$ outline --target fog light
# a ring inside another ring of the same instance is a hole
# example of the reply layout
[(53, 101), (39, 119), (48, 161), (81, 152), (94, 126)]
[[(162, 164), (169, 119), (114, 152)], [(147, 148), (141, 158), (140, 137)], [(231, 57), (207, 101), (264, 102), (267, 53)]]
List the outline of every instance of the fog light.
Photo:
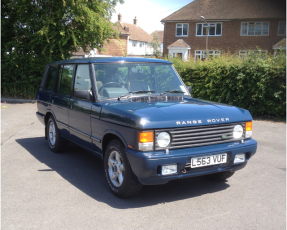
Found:
[(234, 164), (241, 163), (245, 162), (245, 154), (238, 154), (235, 156), (234, 163)]
[(173, 174), (177, 173), (177, 164), (173, 164), (169, 165), (163, 165), (162, 168), (162, 175), (166, 175)]

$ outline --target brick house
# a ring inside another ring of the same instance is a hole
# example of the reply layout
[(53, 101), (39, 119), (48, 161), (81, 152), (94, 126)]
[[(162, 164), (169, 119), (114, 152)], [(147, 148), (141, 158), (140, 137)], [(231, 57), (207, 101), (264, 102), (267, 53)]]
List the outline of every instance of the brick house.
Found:
[(108, 43), (103, 44), (104, 51), (92, 50), (85, 53), (80, 47), (78, 52), (73, 53), (73, 57), (85, 57), (108, 56), (142, 56), (152, 54), (152, 50), (148, 46), (148, 42), (152, 41), (153, 37), (137, 25), (138, 21), (136, 17), (133, 24), (122, 22), (122, 16), (120, 13), (118, 16), (118, 21), (112, 26), (114, 30), (118, 31), (119, 39), (115, 38), (110, 38)]
[[(286, 42), (284, 43), (284, 38), (286, 38), (286, 0), (194, 0), (194, 1), (165, 18), (161, 21), (164, 25), (164, 44), (163, 51), (164, 55), (181, 56), (185, 59), (193, 58), (198, 59), (204, 59), (206, 52), (206, 45), (208, 42), (208, 53), (213, 56), (220, 55), (227, 52), (244, 56), (248, 55), (250, 51), (274, 53), (276, 44), (285, 44), (286, 50)], [(208, 30), (208, 36), (205, 35)]]
[[(151, 49), (148, 47), (148, 43), (152, 41), (153, 37), (145, 31), (140, 27), (138, 25), (138, 20), (137, 18), (133, 19), (133, 24), (127, 23), (122, 21), (122, 16), (120, 13), (118, 16), (118, 20), (116, 24), (119, 29), (119, 34), (120, 36), (125, 33), (127, 36), (127, 46), (125, 51), (128, 57), (129, 56), (141, 56), (148, 55), (152, 53)], [(109, 45), (107, 45), (103, 48), (107, 47), (107, 49)]]

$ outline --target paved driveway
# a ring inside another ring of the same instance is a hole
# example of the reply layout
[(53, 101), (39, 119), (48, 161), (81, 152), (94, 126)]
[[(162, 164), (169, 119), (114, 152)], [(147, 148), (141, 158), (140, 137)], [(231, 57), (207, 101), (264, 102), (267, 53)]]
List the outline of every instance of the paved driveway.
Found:
[(69, 145), (67, 152), (60, 154), (53, 153), (49, 150), (47, 141), (44, 140), (44, 127), (35, 116), (36, 104), (1, 104), (9, 107), (2, 109), (1, 129), (2, 171), (2, 229), (151, 229), (286, 229), (286, 128), (285, 124), (260, 121), (253, 121), (253, 136), (258, 142), (258, 150), (245, 169), (237, 172), (226, 182), (212, 182), (200, 177), (173, 181), (165, 185), (155, 186), (146, 186), (138, 196), (128, 199), (120, 199), (111, 194), (104, 177), (103, 167), (100, 160), (74, 145)]

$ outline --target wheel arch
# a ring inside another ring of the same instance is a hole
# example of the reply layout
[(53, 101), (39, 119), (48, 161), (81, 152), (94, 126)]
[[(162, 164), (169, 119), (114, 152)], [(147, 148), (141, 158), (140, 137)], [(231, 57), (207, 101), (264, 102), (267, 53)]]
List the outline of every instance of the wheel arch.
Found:
[(118, 132), (114, 130), (106, 130), (104, 133), (102, 140), (102, 150), (103, 158), (104, 160), (105, 151), (108, 144), (111, 140), (116, 139), (120, 141), (126, 149), (128, 147), (127, 143), (122, 135)]

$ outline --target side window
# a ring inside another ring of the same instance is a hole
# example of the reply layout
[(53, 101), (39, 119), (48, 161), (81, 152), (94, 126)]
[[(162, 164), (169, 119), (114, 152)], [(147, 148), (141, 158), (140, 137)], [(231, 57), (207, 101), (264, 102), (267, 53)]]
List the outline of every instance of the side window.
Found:
[(63, 95), (69, 96), (71, 92), (71, 87), (73, 75), (74, 69), (74, 65), (62, 65), (59, 72), (59, 76), (57, 88), (57, 92)]
[(74, 89), (74, 95), (76, 96), (75, 92), (78, 91), (87, 91), (91, 90), (91, 83), (89, 69), (89, 65), (78, 65), (75, 78)]
[(57, 74), (57, 66), (50, 66), (47, 74), (47, 79), (46, 83), (45, 88), (46, 91), (50, 91), (52, 92), (54, 88), (55, 83)]

